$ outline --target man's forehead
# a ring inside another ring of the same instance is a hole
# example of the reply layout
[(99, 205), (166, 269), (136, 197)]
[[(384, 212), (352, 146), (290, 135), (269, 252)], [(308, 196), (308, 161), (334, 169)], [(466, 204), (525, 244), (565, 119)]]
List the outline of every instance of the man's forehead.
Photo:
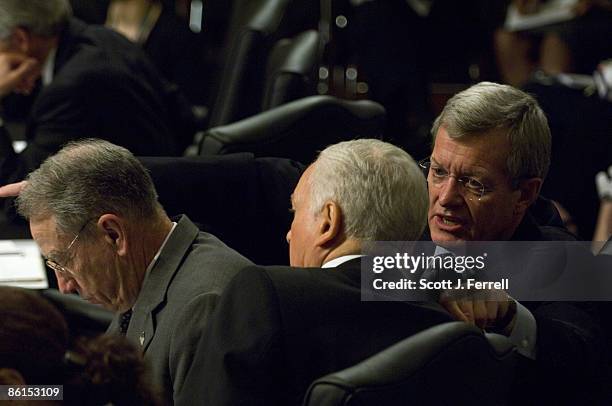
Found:
[(294, 203), (302, 199), (305, 191), (308, 185), (311, 174), (313, 170), (313, 164), (311, 164), (302, 174), (291, 196), (291, 202)]
[(44, 219), (36, 219), (30, 221), (30, 230), (33, 238), (39, 246), (42, 252), (46, 253), (54, 249), (58, 239), (55, 218), (52, 216)]
[(504, 132), (495, 130), (489, 132), (485, 134), (469, 135), (459, 138), (451, 138), (444, 128), (440, 128), (435, 141), (432, 156), (432, 160), (438, 163), (446, 165), (455, 162), (459, 162), (467, 167), (474, 170), (482, 169), (487, 170), (493, 167), (503, 169), (510, 150), (510, 143)]

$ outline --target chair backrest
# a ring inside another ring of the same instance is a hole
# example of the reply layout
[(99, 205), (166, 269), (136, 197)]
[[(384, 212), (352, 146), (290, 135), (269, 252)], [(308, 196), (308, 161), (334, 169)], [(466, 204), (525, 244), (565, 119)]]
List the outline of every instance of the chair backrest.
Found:
[(289, 262), (287, 243), (285, 237), (292, 220), (290, 210), (290, 196), (303, 170), (302, 166), (289, 160), (272, 158), (254, 158), (252, 154), (234, 154), (219, 156), (179, 157), (143, 157), (139, 158), (150, 173), (159, 196), (159, 201), (170, 216), (185, 214), (203, 230), (212, 233), (228, 245), (258, 264), (285, 264)]
[(257, 156), (279, 157), (288, 158), (304, 163), (311, 163), (319, 151), (332, 144), (345, 140), (360, 138), (376, 138), (381, 136), (384, 126), (385, 110), (380, 104), (370, 101), (347, 101), (328, 96), (310, 96), (278, 107), (229, 125), (213, 128), (206, 133), (200, 146), (200, 155), (227, 154), (237, 152), (251, 152)]
[(103, 309), (99, 306), (89, 303), (79, 296), (74, 294), (64, 294), (55, 289), (40, 290), (40, 294), (56, 306), (64, 316), (68, 324), (72, 337), (87, 336), (93, 337), (104, 333), (110, 324), (114, 315), (111, 311)]
[(514, 348), (507, 337), (496, 335), (485, 335), (478, 328), (462, 322), (451, 322), (432, 327), (404, 340), (350, 368), (327, 375), (313, 382), (304, 399), (304, 406), (374, 405), (378, 406), (395, 405), (434, 405), (505, 404), (509, 401), (517, 367), (518, 357)]
[(291, 39), (283, 39), (277, 42), (270, 53), (267, 63), (265, 83), (261, 111), (265, 111), (291, 101), (315, 94), (316, 86), (316, 74), (320, 58), (319, 35), (317, 31), (308, 30)]
[(226, 56), (215, 103), (212, 109), (210, 127), (226, 124), (254, 114), (259, 111), (265, 72), (265, 64), (268, 54), (276, 39), (276, 32), (282, 20), (290, 0), (256, 0), (246, 6), (252, 12), (247, 14), (241, 9), (236, 10), (228, 36), (229, 40), (229, 50)]

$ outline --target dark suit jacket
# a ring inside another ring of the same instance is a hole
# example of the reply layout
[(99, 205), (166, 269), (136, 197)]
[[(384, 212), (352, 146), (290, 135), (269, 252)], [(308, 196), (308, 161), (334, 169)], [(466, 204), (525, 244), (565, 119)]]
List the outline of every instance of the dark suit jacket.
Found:
[(140, 48), (118, 34), (100, 26), (90, 26), (74, 18), (60, 36), (55, 62), (54, 77), (49, 85), (41, 89), (32, 106), (26, 126), (26, 138), (29, 146), (17, 156), (13, 151), (7, 136), (0, 141), (0, 184), (21, 180), (68, 141), (85, 138), (101, 138), (126, 147), (137, 155), (176, 155), (179, 151), (179, 145), (185, 142), (175, 134), (187, 135), (188, 129), (188, 114), (186, 102), (162, 77), (149, 61)]
[(438, 306), (395, 302), (361, 302), (360, 277), (360, 259), (350, 261), (334, 269), (299, 269), (283, 267), (254, 267), (243, 270), (232, 280), (222, 296), (205, 334), (201, 340), (193, 363), (178, 399), (180, 405), (204, 404), (211, 405), (284, 405), (299, 404), (310, 383), (320, 376), (352, 365), (427, 327), (451, 320), (450, 316)]
[[(523, 374), (518, 386), (529, 395), (517, 393), (517, 403), (537, 404), (550, 403), (561, 404), (596, 403), (600, 400), (604, 386), (601, 377), (606, 375), (604, 337), (600, 322), (596, 304), (591, 302), (522, 302), (532, 313), (536, 321), (537, 329), (537, 358), (535, 362), (524, 360)], [(513, 241), (575, 241), (576, 237), (554, 221), (552, 223), (543, 221), (542, 211), (536, 212), (532, 209), (525, 217), (512, 237)], [(553, 252), (549, 256), (558, 254)]]
[[(523, 365), (513, 403), (522, 404), (564, 404), (589, 403), (597, 399), (601, 389), (600, 376), (604, 370), (603, 362), (603, 335), (593, 303), (537, 302), (521, 302), (533, 315), (536, 321), (537, 331), (536, 345), (537, 355), (536, 361), (525, 359), (521, 360)], [(549, 200), (540, 197), (529, 210), (511, 238), (512, 241), (575, 241), (576, 237), (564, 228), (557, 211)], [(537, 255), (551, 257), (559, 253), (538, 251)], [(427, 234), (424, 238), (430, 238)]]
[[(200, 232), (187, 217), (183, 216), (164, 247), (154, 267), (147, 273), (139, 295), (133, 309), (133, 314), (126, 336), (144, 351), (145, 358), (152, 368), (154, 381), (162, 386), (170, 399), (181, 390), (186, 372), (190, 366), (197, 343), (207, 323), (222, 290), (228, 282), (238, 271), (252, 263), (209, 234)], [(117, 332), (119, 327), (119, 315), (117, 315), (109, 327), (108, 333)]]

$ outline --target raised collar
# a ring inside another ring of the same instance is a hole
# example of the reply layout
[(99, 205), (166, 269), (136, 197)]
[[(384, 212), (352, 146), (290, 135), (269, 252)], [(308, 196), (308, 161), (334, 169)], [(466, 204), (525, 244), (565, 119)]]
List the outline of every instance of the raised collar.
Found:
[(197, 236), (199, 231), (197, 227), (191, 222), (187, 216), (184, 215), (180, 217), (174, 230), (170, 235), (160, 252), (157, 260), (146, 274), (138, 297), (133, 307), (135, 311), (148, 313), (164, 300), (169, 285), (180, 264)]

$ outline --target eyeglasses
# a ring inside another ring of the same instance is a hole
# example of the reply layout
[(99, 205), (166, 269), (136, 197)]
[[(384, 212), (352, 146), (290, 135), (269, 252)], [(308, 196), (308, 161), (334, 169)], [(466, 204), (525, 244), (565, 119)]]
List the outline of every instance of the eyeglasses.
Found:
[(460, 186), (460, 190), (464, 191), (467, 195), (472, 196), (480, 200), (485, 195), (493, 191), (494, 190), (486, 186), (478, 180), (469, 176), (461, 176), (459, 177), (450, 173), (436, 164), (431, 162), (430, 158), (422, 159), (418, 164), (426, 172), (426, 176), (429, 184), (439, 188), (451, 177), (454, 177)]
[[(70, 276), (71, 272), (64, 266), (61, 265), (54, 260), (46, 258), (45, 261), (46, 265), (51, 269), (65, 276)], [(76, 242), (78, 239), (81, 233), (89, 222), (92, 220), (90, 219), (85, 222), (78, 232), (64, 251), (67, 254)]]

